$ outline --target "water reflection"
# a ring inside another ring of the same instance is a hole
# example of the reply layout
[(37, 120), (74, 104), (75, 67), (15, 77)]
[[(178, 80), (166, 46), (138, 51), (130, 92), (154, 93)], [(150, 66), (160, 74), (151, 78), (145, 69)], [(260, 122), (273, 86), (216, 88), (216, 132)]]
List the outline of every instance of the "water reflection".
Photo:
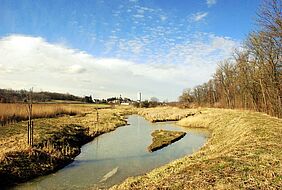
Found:
[[(128, 121), (129, 125), (120, 128), (113, 132), (102, 135), (91, 142), (83, 146), (81, 154), (77, 156), (74, 162), (63, 169), (53, 174), (38, 178), (34, 180), (18, 186), (14, 189), (87, 189), (95, 187), (108, 187), (122, 181), (128, 177), (143, 174), (153, 169), (185, 155), (190, 154), (194, 151), (198, 150), (206, 141), (208, 134), (206, 131), (195, 131), (177, 126), (174, 122), (151, 123), (139, 116), (133, 115), (128, 117)], [(152, 153), (147, 152), (147, 147), (151, 142), (151, 132), (157, 129), (160, 129), (186, 131), (187, 135), (180, 140), (167, 147)]]

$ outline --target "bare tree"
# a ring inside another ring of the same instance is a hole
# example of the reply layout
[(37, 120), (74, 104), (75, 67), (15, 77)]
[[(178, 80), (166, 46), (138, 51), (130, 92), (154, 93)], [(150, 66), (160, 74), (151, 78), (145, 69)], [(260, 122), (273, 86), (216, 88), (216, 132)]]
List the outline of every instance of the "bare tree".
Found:
[(184, 104), (188, 104), (192, 102), (193, 100), (192, 101), (192, 97), (191, 93), (192, 95), (192, 91), (189, 87), (188, 89), (183, 90), (183, 92), (181, 96), (179, 96), (179, 99), (178, 97), (180, 103)]

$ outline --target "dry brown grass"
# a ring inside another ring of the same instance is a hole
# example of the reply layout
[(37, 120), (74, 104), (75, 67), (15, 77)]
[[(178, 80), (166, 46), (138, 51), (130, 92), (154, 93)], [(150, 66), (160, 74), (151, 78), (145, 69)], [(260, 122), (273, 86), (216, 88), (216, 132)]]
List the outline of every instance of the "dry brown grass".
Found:
[[(84, 112), (88, 110), (89, 106), (85, 106), (82, 104), (33, 104), (33, 118), (50, 118), (55, 117), (66, 114), (67, 115), (75, 115)], [(3, 125), (20, 121), (26, 120), (28, 119), (27, 106), (26, 104), (10, 103), (0, 103), (0, 126)]]
[(144, 117), (148, 120), (152, 122), (167, 121), (177, 121), (181, 119), (195, 114), (199, 112), (199, 110), (195, 109), (182, 109), (175, 107), (158, 107), (154, 108), (150, 108), (142, 109), (138, 111), (138, 114), (143, 116)]
[(129, 178), (125, 182), (120, 185), (112, 187), (115, 189), (282, 189), (282, 120), (260, 113), (219, 109), (206, 109), (201, 111), (203, 113), (183, 119), (179, 122), (181, 125), (189, 127), (204, 127), (210, 129), (212, 133), (211, 137), (202, 149), (190, 156), (187, 156), (162, 167), (154, 170), (143, 176)]
[(98, 122), (97, 119), (97, 108), (108, 108), (108, 106), (103, 106), (91, 104), (69, 105), (83, 113), (72, 116), (70, 115), (65, 115), (61, 117), (49, 118), (42, 118), (34, 119), (34, 145), (32, 148), (27, 145), (27, 121), (23, 121), (15, 123), (8, 124), (4, 126), (0, 127), (0, 174), (1, 178), (0, 183), (1, 187), (28, 180), (35, 177), (47, 174), (63, 167), (70, 162), (73, 158), (79, 154), (80, 148), (83, 144), (88, 142), (97, 136), (104, 133), (114, 130), (118, 127), (126, 124), (126, 120), (124, 119), (124, 115), (135, 113), (137, 113), (132, 107), (118, 107), (114, 109), (98, 109)]
[[(124, 115), (136, 113), (135, 109), (128, 107), (119, 107), (115, 109), (98, 109), (99, 116), (99, 120), (97, 123), (97, 113), (96, 108), (105, 108), (105, 105), (101, 106), (92, 104), (82, 104), (78, 105), (76, 104), (74, 105), (66, 105), (66, 108), (70, 107), (70, 110), (78, 110), (83, 114), (78, 114), (74, 116), (65, 115), (61, 117), (51, 118), (42, 118), (34, 119), (34, 143), (35, 145), (39, 143), (62, 130), (62, 126), (73, 124), (81, 126), (85, 128), (89, 128), (90, 133), (94, 135), (97, 134), (114, 130), (117, 126), (125, 125)], [(22, 122), (13, 123), (0, 127), (0, 160), (4, 157), (6, 153), (10, 152), (21, 151), (28, 149), (27, 142), (27, 121), (20, 121)]]

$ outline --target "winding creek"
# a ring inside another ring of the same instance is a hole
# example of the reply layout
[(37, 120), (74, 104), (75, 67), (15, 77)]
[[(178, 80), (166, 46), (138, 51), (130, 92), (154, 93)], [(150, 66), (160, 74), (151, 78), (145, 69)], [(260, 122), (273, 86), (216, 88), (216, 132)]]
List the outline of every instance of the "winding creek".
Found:
[[(117, 129), (114, 131), (100, 136), (91, 142), (83, 146), (81, 150), (81, 154), (76, 157), (73, 163), (53, 174), (37, 178), (33, 180), (13, 188), (18, 190), (43, 189), (90, 189), (108, 187), (121, 182), (128, 177), (143, 174), (153, 169), (176, 159), (192, 153), (200, 148), (206, 142), (209, 132), (200, 130), (194, 130), (177, 126), (174, 122), (151, 123), (147, 121), (142, 117), (137, 115), (132, 115), (128, 117), (128, 125)], [(162, 149), (152, 153), (148, 152), (147, 148), (151, 143), (152, 138), (150, 134), (157, 129), (162, 129), (180, 131), (184, 131), (188, 133), (180, 140)]]

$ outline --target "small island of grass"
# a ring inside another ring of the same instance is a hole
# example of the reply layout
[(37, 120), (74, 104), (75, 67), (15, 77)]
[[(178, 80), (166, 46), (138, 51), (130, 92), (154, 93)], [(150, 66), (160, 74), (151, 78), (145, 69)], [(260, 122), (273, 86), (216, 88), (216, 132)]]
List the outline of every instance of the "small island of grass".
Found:
[(152, 143), (149, 147), (148, 145), (148, 150), (151, 152), (153, 152), (169, 145), (179, 140), (187, 134), (184, 132), (177, 131), (161, 130), (156, 130), (151, 134), (152, 138), (153, 136)]

